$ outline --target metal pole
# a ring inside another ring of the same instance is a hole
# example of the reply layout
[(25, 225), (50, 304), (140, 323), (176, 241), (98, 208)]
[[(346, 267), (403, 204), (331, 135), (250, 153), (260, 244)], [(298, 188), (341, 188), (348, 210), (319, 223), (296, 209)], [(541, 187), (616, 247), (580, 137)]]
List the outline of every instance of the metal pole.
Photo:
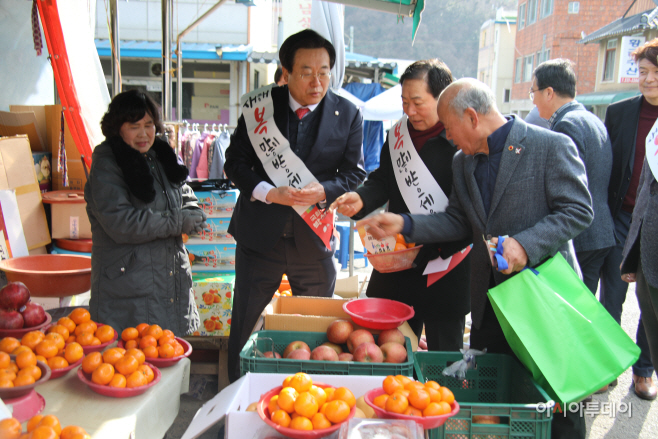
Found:
[(354, 233), (355, 221), (351, 219), (349, 221), (350, 226), (349, 231), (350, 235), (349, 236), (349, 277), (353, 276), (354, 272)]
[(171, 91), (171, 39), (170, 22), (171, 0), (162, 0), (161, 10), (162, 14), (162, 75), (162, 100), (161, 102), (163, 114), (166, 121), (170, 121), (172, 118)]
[(113, 51), (114, 56), (111, 61), (112, 93), (113, 97), (120, 93), (121, 93), (122, 86), (120, 76), (120, 44), (119, 27), (118, 0), (110, 0), (111, 40), (113, 47)]

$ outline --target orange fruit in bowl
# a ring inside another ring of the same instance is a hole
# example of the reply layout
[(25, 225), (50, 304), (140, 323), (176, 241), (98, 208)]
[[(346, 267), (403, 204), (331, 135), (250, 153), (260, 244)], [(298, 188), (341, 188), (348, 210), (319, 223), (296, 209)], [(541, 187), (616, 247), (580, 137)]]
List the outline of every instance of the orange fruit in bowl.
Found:
[(154, 346), (148, 346), (142, 349), (142, 350), (146, 358), (158, 358), (159, 354), (158, 353), (158, 349)]
[(75, 363), (84, 357), (84, 352), (82, 347), (78, 342), (74, 342), (69, 344), (65, 346), (64, 358), (71, 364)]
[(67, 327), (66, 327), (62, 325), (59, 324), (52, 326), (48, 329), (47, 333), (50, 333), (55, 332), (61, 334), (64, 340), (66, 340), (70, 336), (70, 332)]
[(308, 418), (312, 418), (318, 411), (319, 407), (317, 402), (315, 398), (311, 393), (307, 392), (300, 392), (294, 403), (294, 409), (296, 413), (300, 415)]
[(20, 346), (21, 346), (21, 342), (17, 339), (13, 337), (4, 337), (0, 342), (0, 351), (10, 354), (13, 351)]
[(161, 337), (158, 340), (158, 345), (161, 346), (167, 344), (171, 344), (175, 341), (175, 337), (171, 334), (165, 334), (163, 333)]
[(122, 356), (122, 358), (117, 361), (114, 365), (117, 372), (125, 376), (129, 376), (131, 374), (136, 371), (140, 364), (136, 358), (132, 356)]
[(82, 368), (84, 372), (88, 374), (92, 374), (97, 367), (103, 363), (103, 358), (101, 352), (92, 352), (84, 357), (82, 364)]
[(404, 389), (411, 391), (411, 390), (416, 389), (424, 389), (425, 387), (423, 384), (417, 381), (412, 381), (404, 385)]
[(378, 396), (373, 399), (373, 403), (378, 407), (384, 410), (386, 406), (386, 402), (389, 396), (389, 395), (385, 393)]
[(345, 421), (349, 416), (351, 410), (349, 406), (346, 401), (336, 399), (326, 403), (324, 407), (325, 407), (324, 414), (330, 422), (335, 423), (339, 423)]
[(111, 341), (114, 337), (114, 330), (111, 326), (107, 325), (102, 325), (104, 326), (99, 326), (96, 330), (94, 334), (99, 340), (101, 343), (105, 343)]
[(70, 426), (64, 427), (61, 431), (60, 435), (60, 439), (73, 439), (78, 435), (83, 435), (81, 436), (87, 435), (86, 431), (81, 427), (72, 425)]
[(134, 388), (143, 386), (149, 383), (148, 382), (146, 376), (140, 371), (135, 371), (126, 378), (126, 388)]
[(9, 367), (10, 367), (11, 362), (11, 358), (8, 353), (4, 352), (5, 351), (0, 351), (0, 369), (5, 369)]
[(327, 419), (325, 414), (321, 413), (316, 413), (311, 419), (312, 424), (314, 430), (323, 429), (331, 427), (332, 423)]
[(390, 412), (402, 414), (406, 410), (409, 404), (407, 399), (401, 392), (396, 392), (390, 395), (386, 401), (385, 410)]
[(120, 373), (115, 373), (111, 380), (108, 384), (108, 386), (112, 387), (121, 388), (125, 388), (127, 384), (127, 381), (125, 376)]
[(291, 421), (291, 417), (286, 411), (279, 409), (273, 412), (272, 411), (271, 419), (274, 423), (281, 426), (286, 428), (290, 426)]
[(78, 335), (76, 335), (76, 337), (75, 341), (81, 345), (82, 346), (91, 346), (93, 341), (94, 337), (93, 333), (86, 332)]
[(270, 414), (272, 414), (276, 411), (280, 409), (277, 403), (278, 397), (278, 395), (273, 395), (270, 399), (268, 403), (268, 409)]
[(140, 337), (147, 334), (144, 334), (144, 331), (148, 329), (150, 325), (146, 323), (141, 323), (137, 325), (136, 328), (138, 331)]
[(297, 397), (299, 393), (292, 387), (285, 387), (279, 392), (277, 403), (281, 409), (286, 411), (288, 413), (294, 413), (294, 404)]
[(148, 383), (152, 382), (155, 376), (153, 370), (147, 365), (143, 364), (139, 366), (137, 371), (142, 373), (145, 377)]
[(324, 389), (315, 385), (312, 385), (308, 392), (314, 397), (317, 402), (318, 406), (321, 407), (326, 401), (327, 403), (327, 395), (324, 390)]
[(436, 390), (439, 390), (441, 386), (440, 386), (438, 382), (431, 380), (429, 380), (424, 384), (426, 388), (432, 388)]
[(141, 365), (145, 362), (145, 356), (144, 352), (140, 350), (135, 348), (131, 348), (126, 350), (125, 356), (131, 356), (135, 358), (138, 362), (140, 366)]
[(446, 387), (441, 387), (439, 391), (440, 391), (442, 397), (440, 401), (445, 402), (449, 405), (451, 404), (455, 401), (454, 394)]
[(13, 380), (15, 377), (14, 375), (14, 378), (11, 378), (7, 376), (4, 376), (0, 377), (0, 388), (12, 388), (14, 387)]
[(52, 427), (42, 425), (35, 428), (28, 438), (32, 439), (57, 439), (59, 436)]
[(29, 419), (29, 420), (26, 427), (27, 428), (27, 432), (32, 432), (38, 425), (41, 420), (44, 416), (45, 415), (42, 415), (38, 414)]
[(139, 348), (143, 349), (149, 346), (157, 347), (157, 340), (151, 335), (146, 335), (141, 338), (141, 339), (139, 343)]
[(19, 387), (34, 384), (36, 381), (34, 377), (32, 375), (28, 374), (24, 374), (22, 375), (18, 375), (13, 381), (14, 387)]
[(97, 326), (93, 321), (88, 321), (77, 325), (74, 331), (74, 333), (76, 336), (84, 332), (88, 332), (93, 334), (97, 330)]
[(161, 327), (159, 325), (155, 324), (149, 327), (146, 331), (146, 335), (148, 335), (152, 336), (157, 340), (163, 335), (163, 331)]
[(7, 418), (0, 421), (0, 437), (10, 439), (18, 439), (21, 435), (22, 431), (22, 427), (20, 422), (16, 419), (12, 417), (13, 418)]
[(22, 345), (21, 345), (15, 349), (15, 350), (11, 352), (12, 355), (17, 356), (21, 353), (24, 352), (32, 352), (32, 348), (31, 350), (29, 347)]
[(60, 334), (56, 332), (53, 332), (46, 335), (44, 340), (50, 340), (54, 341), (56, 345), (58, 350), (64, 349), (65, 345), (65, 341), (66, 339)]
[(290, 375), (283, 380), (282, 385), (283, 388), (288, 387), (290, 387), (290, 382), (292, 379), (294, 375)]
[(431, 401), (430, 394), (424, 389), (420, 389), (416, 388), (411, 390), (408, 399), (409, 404), (415, 408), (421, 410), (425, 409)]
[(440, 402), (442, 397), (440, 391), (430, 387), (426, 387), (425, 390), (428, 394), (430, 397), (430, 402)]
[(56, 356), (49, 359), (48, 360), (48, 365), (51, 369), (55, 370), (59, 369), (63, 369), (69, 366), (69, 364), (66, 360), (66, 359), (60, 356)]
[(41, 370), (38, 366), (34, 365), (36, 366), (29, 366), (25, 368), (18, 371), (17, 376), (23, 375), (28, 374), (26, 375), (30, 375), (35, 379), (33, 380), (37, 381), (41, 378), (42, 374)]
[(399, 251), (408, 249), (406, 248), (408, 247), (404, 244), (396, 243), (395, 248), (394, 246), (394, 251)]
[(92, 382), (102, 385), (107, 385), (112, 379), (115, 373), (115, 370), (112, 364), (106, 363), (101, 363), (92, 373)]
[(440, 404), (436, 402), (431, 402), (423, 411), (423, 416), (427, 417), (432, 416), (438, 416), (442, 414), (443, 414), (443, 410)]
[(137, 348), (139, 347), (139, 343), (138, 340), (140, 339), (135, 339), (133, 340), (128, 340), (128, 341), (124, 343), (124, 346), (127, 350)]
[(111, 348), (103, 352), (102, 357), (103, 355), (103, 362), (106, 363), (110, 364), (114, 366), (120, 359), (124, 357), (124, 354), (116, 348)]
[(136, 328), (130, 327), (128, 327), (123, 330), (121, 334), (121, 339), (125, 342), (136, 339), (139, 337), (139, 332)]
[(73, 320), (71, 318), (67, 317), (61, 317), (57, 322), (57, 324), (63, 326), (68, 330), (70, 334), (74, 333), (75, 327), (77, 326)]
[(42, 341), (46, 336), (40, 331), (31, 331), (23, 335), (21, 339), (21, 345), (25, 346), (29, 348), (34, 351), (36, 345)]
[(384, 379), (382, 387), (387, 395), (390, 395), (396, 391), (404, 388), (404, 386), (395, 376), (389, 375)]
[(329, 401), (338, 400), (342, 400), (346, 402), (350, 408), (354, 407), (356, 403), (356, 399), (352, 392), (348, 388), (344, 387), (339, 387), (333, 392), (332, 397), (328, 399)]
[(290, 423), (289, 428), (297, 430), (313, 430), (313, 425), (311, 421), (311, 420), (306, 417), (302, 416), (298, 416), (294, 418), (293, 418)]
[(308, 374), (301, 372), (297, 372), (299, 373), (294, 374), (290, 381), (289, 386), (295, 389), (299, 393), (303, 392), (307, 392), (311, 388), (312, 384), (312, 380)]
[(173, 346), (169, 344), (164, 344), (166, 345), (159, 346), (158, 349), (158, 354), (159, 358), (170, 358), (174, 357), (175, 353), (175, 350)]
[(17, 355), (15, 360), (17, 365), (19, 369), (22, 369), (29, 366), (33, 366), (37, 364), (36, 356), (33, 352), (29, 351), (24, 351)]
[(89, 311), (83, 308), (76, 308), (70, 313), (68, 317), (77, 325), (87, 322), (91, 320), (91, 317)]
[(181, 356), (185, 354), (185, 350), (181, 344), (176, 341), (174, 344), (174, 356), (176, 357)]
[(412, 416), (423, 417), (423, 412), (420, 410), (410, 405), (408, 407), (403, 414), (408, 416)]

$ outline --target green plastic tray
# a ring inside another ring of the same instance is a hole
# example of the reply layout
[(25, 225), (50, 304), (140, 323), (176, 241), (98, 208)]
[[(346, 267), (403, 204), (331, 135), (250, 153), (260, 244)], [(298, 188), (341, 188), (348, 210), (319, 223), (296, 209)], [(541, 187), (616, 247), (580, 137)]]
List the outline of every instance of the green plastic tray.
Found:
[[(274, 351), (281, 355), (289, 343), (299, 340), (304, 341), (312, 349), (328, 341), (326, 333), (320, 332), (304, 332), (263, 330), (253, 333), (243, 348), (240, 354), (240, 366), (241, 376), (248, 372), (257, 373), (292, 373), (301, 372), (319, 374), (344, 375), (358, 375), (379, 376), (396, 375), (413, 376), (414, 359), (410, 341), (406, 336), (407, 361), (403, 363), (369, 363), (349, 361), (326, 361), (304, 360), (276, 359), (256, 357), (254, 353), (254, 343), (259, 352)], [(343, 346), (344, 352), (348, 350)], [(377, 335), (374, 336), (377, 341)]]
[[(500, 354), (487, 354), (476, 357), (477, 367), (467, 371), (466, 378), (462, 380), (442, 375), (443, 370), (453, 363), (462, 359), (462, 353), (444, 352), (416, 352), (414, 368), (419, 381), (424, 382), (433, 380), (451, 390), (460, 406), (460, 412), (438, 428), (430, 430), (430, 439), (482, 439), (486, 438), (505, 439), (519, 438), (530, 439), (550, 439), (553, 402), (544, 390), (538, 386), (523, 366), (513, 357)], [(501, 417), (501, 424), (481, 424), (472, 422), (472, 417), (478, 415), (493, 415)]]

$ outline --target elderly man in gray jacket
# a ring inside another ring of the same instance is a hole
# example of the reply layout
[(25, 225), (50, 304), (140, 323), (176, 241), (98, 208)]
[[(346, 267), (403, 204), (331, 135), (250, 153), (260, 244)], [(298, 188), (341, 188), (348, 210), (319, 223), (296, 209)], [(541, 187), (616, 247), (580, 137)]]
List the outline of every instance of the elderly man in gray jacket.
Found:
[[(440, 96), (438, 111), (440, 119), (446, 129), (447, 138), (453, 140), (460, 150), (453, 158), (453, 188), (446, 211), (430, 215), (400, 215), (385, 213), (360, 221), (357, 226), (369, 226), (369, 231), (377, 238), (402, 232), (408, 242), (440, 242), (472, 237), (471, 297), (473, 326), (471, 334), (471, 347), (478, 349), (487, 347), (489, 352), (513, 354), (487, 297), (488, 289), (501, 283), (528, 265), (535, 266), (560, 251), (574, 268), (577, 264), (571, 240), (589, 226), (593, 217), (585, 169), (574, 144), (567, 136), (532, 126), (513, 116), (506, 118), (498, 111), (493, 94), (486, 85), (472, 78), (463, 78), (448, 86)], [(585, 419), (571, 412), (553, 419), (552, 438), (584, 438), (586, 433)], [(497, 236), (509, 235), (503, 244), (503, 256), (510, 267), (502, 272), (494, 269), (486, 240), (497, 242)]]
[(578, 148), (579, 156), (585, 165), (589, 190), (591, 195), (594, 218), (591, 225), (573, 240), (584, 283), (594, 295), (597, 290), (601, 268), (608, 253), (615, 243), (613, 222), (608, 203), (608, 187), (612, 165), (612, 148), (606, 127), (601, 120), (576, 101), (576, 76), (570, 61), (565, 59), (553, 59), (540, 64), (533, 73), (533, 81), (530, 95), (542, 118), (547, 119), (551, 130), (569, 136)]

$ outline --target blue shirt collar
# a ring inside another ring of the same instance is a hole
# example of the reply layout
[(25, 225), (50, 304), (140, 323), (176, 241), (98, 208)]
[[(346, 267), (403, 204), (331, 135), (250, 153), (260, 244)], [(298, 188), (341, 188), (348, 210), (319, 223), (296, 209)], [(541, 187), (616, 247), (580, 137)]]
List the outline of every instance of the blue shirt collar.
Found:
[(501, 153), (504, 147), (507, 138), (514, 122), (514, 118), (510, 116), (506, 116), (507, 122), (492, 133), (487, 137), (487, 141), (489, 150), (489, 155)]

